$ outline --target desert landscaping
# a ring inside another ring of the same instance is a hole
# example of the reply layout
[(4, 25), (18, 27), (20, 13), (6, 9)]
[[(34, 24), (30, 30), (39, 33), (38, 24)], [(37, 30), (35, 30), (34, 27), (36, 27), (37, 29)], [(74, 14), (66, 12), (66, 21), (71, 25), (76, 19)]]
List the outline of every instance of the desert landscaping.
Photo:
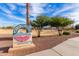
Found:
[[(13, 4), (14, 7), (16, 5), (17, 8), (17, 6), (19, 7), (17, 9), (15, 8), (14, 10), (10, 10), (12, 14), (10, 14), (6, 12), (2, 9), (4, 11), (3, 14), (2, 16), (1, 14), (1, 21), (2, 23), (0, 25), (0, 55), (3, 56), (25, 56), (29, 55), (33, 53), (37, 53), (36, 55), (40, 54), (36, 52), (38, 52), (45, 51), (48, 49), (53, 49), (53, 50), (52, 51), (61, 56), (65, 55), (68, 55), (68, 51), (70, 53), (72, 56), (72, 52), (73, 52), (73, 54), (74, 56), (74, 53), (79, 55), (79, 54), (74, 52), (73, 51), (76, 51), (76, 50), (79, 51), (79, 50), (76, 46), (76, 48), (72, 47), (74, 46), (72, 45), (77, 46), (75, 45), (79, 43), (76, 41), (79, 41), (77, 37), (79, 37), (79, 22), (76, 21), (76, 18), (78, 21), (78, 18), (74, 17), (70, 17), (75, 15), (71, 12), (71, 14), (67, 15), (67, 16), (65, 15), (67, 10), (66, 10), (62, 8), (60, 8), (61, 5), (65, 8), (62, 4), (57, 4), (54, 10), (54, 8), (51, 8), (55, 5), (51, 3), (48, 4), (48, 6), (46, 5), (45, 4), (42, 8), (41, 6), (43, 5), (40, 5), (40, 8), (39, 5), (33, 5), (29, 3), (24, 4), (23, 6), (16, 4)], [(69, 10), (74, 9), (75, 9), (75, 7), (70, 9), (68, 9), (72, 6), (69, 7), (69, 4), (67, 7), (68, 11), (70, 12)], [(54, 55), (54, 53), (48, 52), (49, 53), (44, 53), (50, 55), (52, 55), (50, 54)], [(45, 11), (40, 12), (42, 11), (38, 10), (41, 9), (41, 8)], [(8, 4), (4, 4), (1, 6), (8, 6), (6, 5)], [(65, 50), (67, 51), (66, 54), (65, 54), (64, 50)], [(34, 9), (37, 7), (38, 9)], [(65, 42), (67, 41), (67, 43), (63, 43)], [(8, 8), (7, 10), (9, 10), (9, 7)], [(56, 49), (54, 50), (53, 48), (54, 48)], [(63, 48), (67, 48), (65, 49), (63, 49)], [(72, 51), (71, 50), (73, 49), (74, 50)], [(61, 13), (64, 12), (63, 14)], [(77, 42), (77, 43), (73, 43), (76, 42)], [(60, 47), (59, 47), (56, 46), (60, 46)], [(58, 47), (57, 48), (56, 48), (54, 47)], [(9, 6), (10, 6), (9, 4), (8, 7)], [(61, 50), (61, 48), (62, 46), (62, 48)], [(35, 8), (32, 8), (33, 7)], [(22, 9), (23, 8), (25, 9)], [(69, 49), (67, 50), (66, 49)]]
[[(13, 50), (13, 49), (12, 50), (10, 49), (10, 52), (7, 53), (3, 53), (2, 52), (0, 53), (1, 55), (27, 55), (31, 53), (38, 52), (38, 51), (42, 51), (43, 50), (49, 49), (63, 42), (69, 38), (74, 38), (74, 37), (78, 37), (79, 35), (78, 33), (75, 33), (75, 31), (72, 32), (71, 30), (72, 34), (69, 35), (58, 36), (58, 33), (57, 30), (51, 30), (51, 29), (44, 29), (41, 31), (41, 37), (37, 37), (37, 30), (32, 30), (32, 36), (33, 37), (32, 40), (33, 40), (33, 45), (28, 45), (29, 46), (25, 45), (25, 46), (27, 46), (28, 48), (24, 48), (24, 49), (16, 49), (16, 50)], [(11, 42), (13, 42), (13, 39), (12, 39), (12, 32), (14, 31), (12, 29), (0, 29), (0, 35), (1, 37), (5, 37), (3, 39), (2, 38), (0, 38), (1, 40), (0, 42), (2, 42), (2, 40), (4, 45), (8, 43), (11, 44)], [(23, 52), (19, 52), (19, 50)], [(8, 38), (6, 39), (6, 37)], [(6, 40), (8, 40), (8, 42)], [(11, 41), (9, 42), (9, 41)], [(17, 52), (16, 52), (17, 51)]]

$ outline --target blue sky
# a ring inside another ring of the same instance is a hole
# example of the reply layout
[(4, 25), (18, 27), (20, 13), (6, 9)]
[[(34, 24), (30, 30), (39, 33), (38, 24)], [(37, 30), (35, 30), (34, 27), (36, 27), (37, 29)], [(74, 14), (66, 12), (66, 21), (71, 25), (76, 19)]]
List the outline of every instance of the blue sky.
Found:
[(10, 3), (12, 4), (8, 3), (10, 4), (6, 3), (8, 4), (2, 3), (0, 3), (0, 26), (12, 25), (16, 24), (25, 23), (26, 15), (26, 4), (22, 4), (18, 3), (19, 4)]
[[(41, 14), (51, 17), (57, 16), (61, 16), (70, 18), (75, 21), (75, 24), (78, 24), (79, 22), (79, 4), (75, 3), (31, 3), (30, 8), (30, 20), (35, 20), (37, 16), (41, 15)], [(26, 4), (20, 3), (10, 3), (12, 4), (8, 3), (0, 3), (0, 26), (12, 25), (23, 24), (25, 23), (26, 17)]]

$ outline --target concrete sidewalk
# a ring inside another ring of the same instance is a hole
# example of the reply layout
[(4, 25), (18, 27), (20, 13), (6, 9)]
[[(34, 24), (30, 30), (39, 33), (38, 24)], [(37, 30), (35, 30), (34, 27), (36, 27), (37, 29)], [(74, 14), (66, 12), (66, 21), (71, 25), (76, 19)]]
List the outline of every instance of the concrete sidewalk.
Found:
[(71, 38), (66, 41), (65, 41), (62, 43), (50, 49), (49, 49), (42, 51), (34, 53), (27, 55), (28, 56), (79, 56), (79, 37), (74, 37), (76, 38)]

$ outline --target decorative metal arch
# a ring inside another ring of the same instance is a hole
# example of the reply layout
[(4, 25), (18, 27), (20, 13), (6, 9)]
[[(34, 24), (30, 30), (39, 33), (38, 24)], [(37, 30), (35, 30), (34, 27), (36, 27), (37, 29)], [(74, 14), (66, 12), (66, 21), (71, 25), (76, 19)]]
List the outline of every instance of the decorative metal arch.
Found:
[(19, 31), (17, 30), (21, 29), (25, 28), (27, 33), (30, 32), (31, 32), (31, 25), (21, 24), (17, 25), (13, 30), (13, 35), (14, 35)]

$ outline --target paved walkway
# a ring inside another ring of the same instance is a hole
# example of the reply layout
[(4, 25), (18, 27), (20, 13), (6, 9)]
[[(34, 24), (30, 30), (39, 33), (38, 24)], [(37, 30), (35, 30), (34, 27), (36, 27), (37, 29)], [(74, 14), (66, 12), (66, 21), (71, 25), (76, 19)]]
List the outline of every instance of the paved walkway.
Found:
[(79, 37), (75, 37), (77, 38), (71, 38), (66, 41), (65, 41), (62, 43), (50, 49), (45, 50), (38, 52), (27, 55), (28, 56), (79, 56)]

